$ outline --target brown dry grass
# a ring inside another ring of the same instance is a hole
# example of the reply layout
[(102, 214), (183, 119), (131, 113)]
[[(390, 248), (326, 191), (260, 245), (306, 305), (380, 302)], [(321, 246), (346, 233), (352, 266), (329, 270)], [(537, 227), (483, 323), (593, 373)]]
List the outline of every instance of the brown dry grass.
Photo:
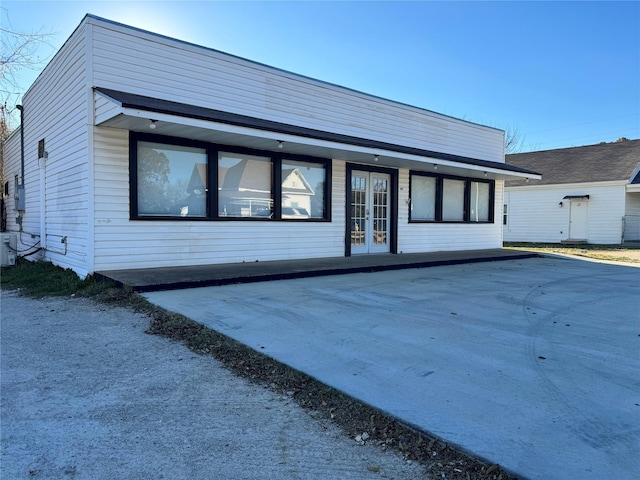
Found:
[(576, 245), (554, 244), (522, 243), (505, 243), (504, 248), (518, 250), (522, 250), (543, 253), (552, 253), (592, 259), (596, 260), (634, 264), (640, 265), (640, 244), (634, 245), (596, 245), (586, 244)]

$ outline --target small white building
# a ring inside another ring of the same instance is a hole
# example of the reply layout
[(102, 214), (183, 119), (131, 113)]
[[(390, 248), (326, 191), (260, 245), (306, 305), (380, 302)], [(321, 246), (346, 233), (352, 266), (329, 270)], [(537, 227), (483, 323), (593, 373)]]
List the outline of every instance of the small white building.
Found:
[(18, 237), (18, 251), (72, 269), (82, 276), (96, 271), (322, 257), (499, 248), (502, 244), (503, 180), (538, 176), (504, 162), (504, 132), (309, 78), (210, 49), (87, 15), (24, 96), (22, 130), (15, 131), (5, 144), (5, 194), (12, 200), (7, 207), (7, 229)]
[(518, 242), (618, 244), (629, 241), (640, 241), (640, 140), (620, 142), (508, 155), (506, 163), (542, 173), (542, 179), (512, 180), (506, 182), (503, 211), (504, 241)]

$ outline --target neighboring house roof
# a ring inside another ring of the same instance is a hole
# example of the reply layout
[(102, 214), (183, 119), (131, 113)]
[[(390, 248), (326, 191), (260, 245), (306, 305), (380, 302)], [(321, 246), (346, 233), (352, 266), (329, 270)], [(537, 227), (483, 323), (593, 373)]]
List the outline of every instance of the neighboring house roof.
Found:
[(191, 194), (198, 190), (202, 193), (204, 193), (206, 189), (207, 179), (207, 164), (197, 163), (199, 164), (195, 164), (187, 188), (187, 192)]
[(511, 165), (536, 171), (542, 174), (542, 180), (530, 180), (527, 184), (526, 180), (507, 180), (504, 186), (544, 185), (614, 181), (626, 181), (630, 183), (640, 183), (640, 140), (630, 140), (613, 143), (603, 143), (594, 145), (507, 155), (506, 162)]
[(285, 169), (282, 172), (282, 189), (283, 193), (302, 195), (304, 194), (309, 195), (314, 195), (315, 193), (313, 189), (298, 168)]

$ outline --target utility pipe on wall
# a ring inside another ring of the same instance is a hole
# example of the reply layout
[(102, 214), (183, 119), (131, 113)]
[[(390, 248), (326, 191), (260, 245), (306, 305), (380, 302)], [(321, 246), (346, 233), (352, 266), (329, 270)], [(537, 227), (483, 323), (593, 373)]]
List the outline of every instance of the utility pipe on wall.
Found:
[(25, 165), (24, 144), (24, 107), (21, 105), (16, 105), (16, 107), (20, 112), (20, 125), (21, 147), (21, 184), (24, 188)]
[(22, 214), (26, 208), (25, 189), (25, 164), (24, 166), (25, 158), (24, 151), (25, 147), (24, 136), (24, 109), (22, 105), (16, 105), (16, 107), (20, 112), (20, 127), (21, 149), (21, 179), (19, 185), (17, 185), (17, 191), (15, 192), (16, 204), (15, 209), (19, 212), (16, 221), (19, 226), (19, 231), (23, 232), (23, 221)]

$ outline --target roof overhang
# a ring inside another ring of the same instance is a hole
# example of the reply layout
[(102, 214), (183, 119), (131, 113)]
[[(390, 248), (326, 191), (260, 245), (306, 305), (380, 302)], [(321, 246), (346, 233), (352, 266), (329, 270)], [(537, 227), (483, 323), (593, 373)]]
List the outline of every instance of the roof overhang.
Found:
[(574, 200), (578, 199), (587, 200), (591, 197), (587, 194), (588, 195), (567, 195), (563, 197), (563, 201), (565, 199)]
[[(183, 138), (219, 144), (241, 146), (258, 150), (277, 151), (291, 154), (329, 158), (364, 164), (429, 171), (452, 175), (505, 180), (519, 178), (541, 179), (540, 175), (522, 168), (498, 162), (476, 159), (362, 138), (287, 124), (208, 108), (195, 106), (123, 92), (95, 87), (96, 106), (95, 125)], [(149, 130), (153, 119), (154, 129)]]

